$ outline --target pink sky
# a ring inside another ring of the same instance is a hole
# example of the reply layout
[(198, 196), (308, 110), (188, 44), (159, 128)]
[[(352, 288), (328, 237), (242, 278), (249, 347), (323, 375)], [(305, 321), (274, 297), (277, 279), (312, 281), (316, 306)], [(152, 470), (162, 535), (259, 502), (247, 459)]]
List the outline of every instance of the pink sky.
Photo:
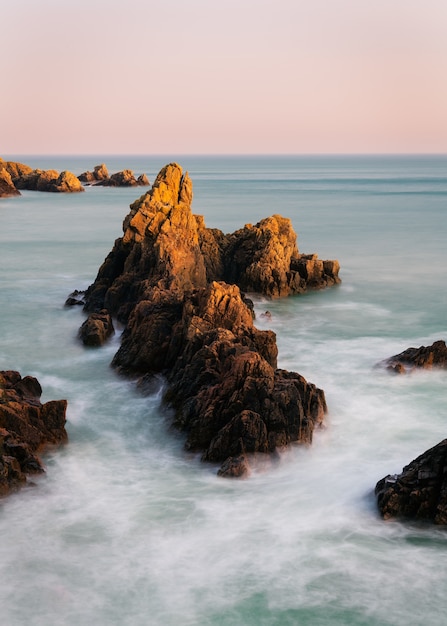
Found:
[(0, 156), (13, 154), (202, 153), (447, 153), (447, 0), (187, 0), (76, 0), (15, 0), (2, 5), (2, 74)]

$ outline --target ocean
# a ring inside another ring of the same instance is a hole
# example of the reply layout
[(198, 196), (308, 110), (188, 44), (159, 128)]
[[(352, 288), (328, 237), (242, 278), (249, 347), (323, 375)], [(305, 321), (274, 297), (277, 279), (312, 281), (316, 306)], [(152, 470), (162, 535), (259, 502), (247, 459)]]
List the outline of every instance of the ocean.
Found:
[[(174, 159), (189, 171), (194, 187), (193, 212), (204, 215), (206, 225), (228, 232), (276, 213), (292, 218), (300, 251), (340, 261), (340, 287), (272, 301), (255, 296), (258, 327), (276, 331), (280, 367), (296, 371), (325, 390), (329, 411), (324, 429), (316, 433), (311, 447), (292, 446), (274, 461), (257, 466), (247, 480), (218, 479), (215, 468), (183, 450), (183, 436), (170, 428), (170, 416), (157, 395), (142, 397), (132, 381), (119, 376), (109, 365), (119, 345), (120, 327), (111, 342), (99, 350), (85, 349), (76, 337), (84, 316), (79, 307), (64, 308), (65, 299), (75, 289), (86, 289), (121, 231), (130, 203), (146, 191), (142, 188), (118, 189), (88, 187), (83, 194), (53, 194), (25, 191), (20, 198), (0, 199), (0, 369), (15, 369), (38, 378), (44, 390), (42, 400), (67, 398), (69, 444), (44, 456), (47, 471), (26, 488), (0, 502), (0, 602), (3, 625), (81, 626), (289, 626), (440, 626), (447, 610), (447, 529), (379, 518), (373, 491), (378, 480), (402, 467), (447, 436), (447, 372), (427, 371), (393, 377), (375, 364), (411, 346), (430, 345), (434, 340), (447, 338), (447, 156), (122, 156), (94, 157), (1, 155), (43, 169), (67, 169), (78, 174), (104, 161), (111, 173), (128, 167), (153, 179), (161, 167)], [(258, 315), (268, 309), (272, 317), (268, 320)]]

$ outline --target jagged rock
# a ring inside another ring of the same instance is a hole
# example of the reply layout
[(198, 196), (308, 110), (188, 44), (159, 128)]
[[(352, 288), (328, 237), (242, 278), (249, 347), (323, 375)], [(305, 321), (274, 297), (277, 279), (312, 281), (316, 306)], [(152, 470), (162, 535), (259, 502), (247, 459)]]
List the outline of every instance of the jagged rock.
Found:
[(393, 356), (383, 362), (387, 369), (395, 373), (402, 374), (417, 368), (427, 369), (438, 368), (447, 369), (447, 347), (444, 340), (439, 340), (434, 342), (431, 346), (420, 346), (419, 348), (411, 347), (399, 354)]
[(137, 177), (137, 185), (140, 186), (149, 186), (150, 184), (150, 182), (146, 174), (145, 175), (144, 173)]
[(104, 310), (98, 313), (92, 313), (82, 325), (79, 331), (79, 335), (84, 345), (94, 347), (102, 345), (114, 332), (114, 328), (111, 316)]
[(27, 165), (18, 162), (8, 161), (4, 161), (3, 158), (0, 162), (0, 169), (5, 169), (10, 175), (15, 185), (18, 179), (32, 172), (33, 171), (31, 167)]
[(84, 306), (85, 304), (85, 291), (79, 290), (74, 290), (65, 301), (65, 306), (69, 307), (70, 306)]
[(60, 173), (60, 174), (54, 184), (47, 190), (54, 192), (60, 192), (64, 193), (68, 192), (72, 193), (81, 192), (85, 191), (77, 177), (72, 173), (68, 171), (64, 171)]
[(437, 524), (443, 525), (447, 524), (447, 438), (435, 446), (422, 454), (405, 467), (400, 475), (388, 475), (377, 483), (375, 490), (377, 496), (379, 511), (384, 519), (403, 518), (428, 521)]
[(220, 230), (206, 228), (202, 216), (196, 216), (191, 213), (192, 184), (188, 174), (177, 164), (171, 163), (160, 171), (152, 188), (131, 205), (131, 210), (123, 224), (124, 236), (115, 242), (115, 246), (100, 269), (97, 278), (86, 292), (86, 311), (95, 311), (106, 308), (122, 322), (126, 322), (131, 311), (138, 301), (147, 299), (146, 291), (154, 285), (167, 289), (185, 290), (204, 286), (210, 282), (223, 280), (228, 283), (236, 283), (244, 290), (271, 296), (281, 296), (340, 283), (338, 261), (319, 261), (315, 255), (300, 255), (296, 245), (296, 238), (290, 220), (277, 215), (263, 220), (254, 226), (248, 225), (231, 235), (224, 235)]
[(300, 255), (290, 220), (277, 215), (229, 235), (205, 227), (203, 218), (192, 214), (192, 182), (179, 165), (171, 162), (160, 171), (151, 189), (132, 204), (123, 224), (123, 237), (119, 239), (99, 270), (97, 277), (85, 294), (85, 311), (96, 312), (104, 308), (127, 325), (121, 337), (121, 346), (111, 363), (125, 374), (139, 374), (146, 382), (150, 376), (164, 375), (168, 384), (163, 398), (175, 411), (175, 425), (186, 433), (186, 449), (202, 452), (202, 460), (223, 464), (220, 473), (226, 476), (242, 475), (248, 471), (248, 455), (273, 452), (293, 442), (311, 443), (314, 428), (322, 423), (327, 409), (323, 392), (298, 374), (277, 369), (276, 335), (270, 331), (259, 331), (253, 324), (253, 304), (240, 291), (238, 284), (244, 289), (276, 297), (338, 283), (338, 261), (319, 261), (316, 255)]
[(182, 300), (177, 292), (154, 288), (151, 300), (140, 302), (132, 313), (127, 327), (123, 334), (121, 347), (111, 363), (126, 373), (163, 373), (168, 381), (168, 388), (163, 399), (175, 409), (175, 426), (187, 433), (186, 448), (192, 451), (202, 451), (202, 460), (226, 463), (228, 458), (257, 452), (270, 453), (291, 443), (311, 443), (314, 429), (322, 423), (327, 409), (323, 391), (308, 382), (298, 374), (276, 369), (277, 351), (275, 334), (271, 331), (259, 331), (254, 327), (252, 312), (244, 302), (237, 286), (214, 282), (206, 287), (184, 294)]
[(67, 441), (67, 435), (65, 429), (67, 400), (48, 401), (43, 405), (40, 401), (42, 390), (38, 381), (33, 377), (27, 376), (22, 378), (18, 371), (0, 371), (0, 495), (4, 495), (24, 484), (28, 474), (43, 472), (43, 466), (38, 454), (49, 445), (57, 445)]
[(132, 170), (127, 169), (113, 174), (108, 178), (100, 180), (95, 184), (99, 186), (119, 187), (148, 186), (149, 182), (146, 175), (141, 175), (136, 179)]
[(109, 173), (107, 168), (105, 164), (95, 165), (93, 172), (87, 171), (83, 173), (78, 176), (79, 181), (89, 184), (94, 184), (99, 181), (105, 180), (109, 178)]
[(279, 215), (275, 215), (260, 221), (255, 226), (249, 225), (229, 236), (224, 255), (224, 277), (227, 282), (238, 284), (244, 291), (261, 293), (273, 297), (278, 297), (296, 293), (302, 293), (310, 289), (317, 289), (340, 283), (338, 261), (319, 261), (316, 254), (308, 255), (299, 254), (296, 242), (296, 236), (290, 220)]
[(8, 171), (0, 168), (0, 198), (13, 196), (20, 195), (20, 191), (17, 190)]
[(76, 176), (70, 172), (64, 171), (59, 174), (56, 170), (42, 170), (36, 169), (19, 177), (16, 182), (16, 188), (36, 191), (49, 192), (71, 193), (84, 191), (84, 189)]

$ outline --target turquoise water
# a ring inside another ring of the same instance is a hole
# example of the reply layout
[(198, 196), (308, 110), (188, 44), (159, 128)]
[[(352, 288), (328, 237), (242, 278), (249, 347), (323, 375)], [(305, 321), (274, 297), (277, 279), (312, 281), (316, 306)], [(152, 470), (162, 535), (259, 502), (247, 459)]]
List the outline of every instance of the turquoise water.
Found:
[(372, 492), (377, 480), (392, 473), (446, 436), (446, 372), (423, 372), (406, 377), (391, 377), (373, 365), (403, 349), (446, 338), (447, 196), (447, 157), (173, 157), (14, 157), (33, 166), (82, 172), (105, 160), (110, 172), (127, 167), (152, 179), (164, 164), (174, 159), (190, 172), (194, 186), (193, 209), (205, 217), (206, 224), (228, 232), (277, 212), (292, 218), (301, 251), (340, 260), (342, 285), (334, 289), (272, 302), (256, 298), (256, 312), (271, 311), (270, 322), (258, 317), (257, 325), (277, 332), (280, 366), (297, 371), (325, 390), (329, 408), (327, 423), (310, 448), (292, 447), (274, 464), (259, 465), (247, 481), (226, 481), (215, 477), (216, 469), (183, 452), (181, 436), (169, 430), (169, 415), (160, 410), (159, 397), (141, 398), (130, 381), (118, 377), (109, 365), (119, 343), (119, 334), (101, 351), (84, 350), (75, 337), (84, 315), (77, 309), (64, 309), (63, 302), (73, 289), (87, 288), (118, 236), (129, 204), (145, 190), (88, 188), (84, 194), (63, 196), (24, 191), (22, 197), (0, 200), (0, 369), (15, 369), (38, 377), (44, 389), (44, 400), (67, 397), (69, 445), (46, 456), (47, 473), (31, 487), (0, 502), (0, 603), (3, 623), (10, 625), (203, 625), (218, 626), (265, 625), (439, 626), (447, 607), (447, 535), (444, 529), (384, 522), (378, 517)]

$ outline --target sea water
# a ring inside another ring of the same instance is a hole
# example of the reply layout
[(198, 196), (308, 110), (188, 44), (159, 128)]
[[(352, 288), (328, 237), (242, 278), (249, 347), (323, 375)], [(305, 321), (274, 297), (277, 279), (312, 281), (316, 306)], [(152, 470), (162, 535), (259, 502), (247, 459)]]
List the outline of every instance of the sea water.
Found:
[[(84, 316), (79, 307), (63, 308), (70, 291), (87, 288), (118, 236), (129, 206), (145, 189), (89, 188), (82, 194), (52, 194), (24, 191), (21, 197), (0, 200), (0, 369), (13, 369), (40, 379), (44, 400), (67, 398), (69, 444), (44, 456), (47, 472), (28, 487), (0, 502), (0, 604), (3, 625), (229, 626), (264, 625), (440, 626), (447, 610), (447, 531), (442, 528), (379, 519), (373, 492), (376, 482), (388, 473), (399, 473), (405, 464), (447, 436), (447, 373), (429, 370), (407, 376), (392, 376), (375, 366), (378, 362), (411, 346), (427, 345), (446, 337), (447, 197), (447, 157), (199, 157), (173, 155), (144, 157), (12, 157), (36, 167), (82, 172), (105, 160), (111, 173), (127, 167), (152, 179), (164, 164), (175, 159), (189, 172), (194, 184), (193, 211), (203, 214), (207, 225), (229, 232), (277, 212), (292, 219), (300, 251), (340, 261), (342, 284), (335, 288), (274, 301), (256, 297), (257, 327), (276, 331), (280, 367), (296, 371), (325, 390), (329, 411), (324, 429), (316, 433), (311, 447), (292, 446), (273, 463), (256, 466), (248, 480), (226, 480), (216, 477), (216, 468), (183, 451), (183, 437), (170, 428), (170, 414), (160, 406), (160, 393), (142, 397), (133, 383), (109, 368), (122, 329), (100, 350), (85, 349), (76, 337)], [(271, 320), (259, 315), (270, 310)]]

